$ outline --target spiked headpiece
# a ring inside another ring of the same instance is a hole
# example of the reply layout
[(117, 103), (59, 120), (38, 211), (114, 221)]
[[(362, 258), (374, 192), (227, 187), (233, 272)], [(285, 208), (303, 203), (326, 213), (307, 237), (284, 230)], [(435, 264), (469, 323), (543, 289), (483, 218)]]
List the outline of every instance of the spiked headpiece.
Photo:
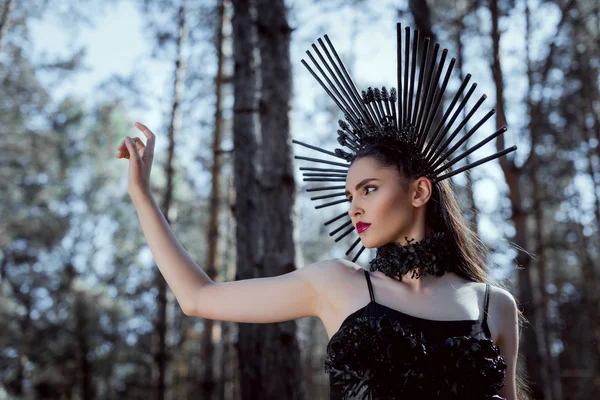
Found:
[[(343, 162), (300, 156), (294, 156), (298, 159), (338, 167), (339, 169), (300, 167), (305, 181), (318, 182), (345, 182), (348, 169), (357, 152), (367, 144), (393, 140), (405, 147), (411, 157), (414, 169), (431, 180), (434, 184), (516, 150), (516, 145), (452, 171), (449, 168), (506, 131), (505, 126), (458, 155), (454, 154), (496, 111), (491, 110), (454, 144), (450, 145), (487, 97), (483, 95), (449, 135), (448, 134), (477, 86), (474, 82), (464, 94), (471, 77), (468, 73), (438, 123), (434, 125), (434, 118), (442, 105), (443, 96), (456, 60), (451, 59), (440, 86), (440, 80), (448, 51), (444, 48), (438, 61), (439, 44), (435, 44), (432, 52), (429, 37), (420, 42), (418, 30), (414, 30), (412, 44), (410, 27), (405, 28), (404, 52), (402, 46), (402, 28), (397, 23), (397, 93), (396, 88), (368, 89), (360, 94), (327, 35), (318, 40), (321, 50), (314, 43), (312, 47), (320, 62), (307, 50), (308, 56), (315, 66), (316, 72), (304, 59), (302, 62), (344, 114), (345, 121), (339, 120), (338, 143), (350, 151), (337, 148), (331, 151), (296, 140), (292, 142), (339, 159)], [(318, 209), (346, 202), (345, 186), (307, 187), (306, 192), (335, 192), (310, 198), (316, 201), (340, 197), (344, 199), (325, 202), (314, 207)], [(337, 242), (355, 230), (350, 216), (345, 212), (325, 222), (325, 227), (334, 223), (340, 224), (329, 233)], [(347, 257), (361, 241), (358, 237), (346, 252)], [(351, 261), (355, 261), (366, 248), (362, 246)], [(417, 62), (419, 66), (417, 78)]]

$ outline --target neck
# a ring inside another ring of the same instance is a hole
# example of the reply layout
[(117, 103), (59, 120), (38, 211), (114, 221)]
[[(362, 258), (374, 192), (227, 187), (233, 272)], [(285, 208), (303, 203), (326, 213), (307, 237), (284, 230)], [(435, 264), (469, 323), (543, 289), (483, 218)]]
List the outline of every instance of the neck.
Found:
[[(423, 238), (417, 242), (414, 238), (410, 239), (405, 238), (404, 244), (394, 242), (378, 247), (376, 256), (370, 263), (371, 271), (380, 271), (386, 275), (403, 282), (411, 283), (411, 287), (415, 288), (415, 291), (421, 291), (425, 286), (430, 286), (430, 282), (436, 282), (430, 278), (442, 276), (446, 273), (451, 262), (451, 256), (448, 239), (443, 233), (437, 233), (432, 236)], [(425, 280), (421, 279), (430, 276)]]

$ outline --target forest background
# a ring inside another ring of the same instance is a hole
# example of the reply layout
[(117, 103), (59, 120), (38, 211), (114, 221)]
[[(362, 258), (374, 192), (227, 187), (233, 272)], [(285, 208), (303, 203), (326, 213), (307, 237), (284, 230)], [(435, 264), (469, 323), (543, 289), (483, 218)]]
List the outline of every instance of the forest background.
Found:
[[(125, 136), (138, 136), (132, 121), (145, 123), (158, 135), (151, 189), (174, 231), (194, 260), (216, 281), (279, 275), (326, 258), (343, 257), (349, 243), (334, 243), (321, 221), (327, 220), (303, 191), (307, 185), (292, 164), (291, 137), (332, 148), (340, 112), (300, 62), (309, 46), (325, 33), (331, 38), (359, 88), (395, 85), (395, 23), (412, 26), (447, 48), (458, 61), (450, 84), (455, 90), (468, 72), (497, 113), (471, 140), (479, 140), (506, 123), (505, 143), (519, 145), (516, 152), (452, 179), (470, 221), (492, 251), (490, 262), (494, 278), (508, 285), (529, 323), (522, 330), (519, 366), (526, 373), (535, 399), (600, 399), (600, 178), (600, 3), (593, 0), (455, 0), (451, 1), (231, 0), (0, 0), (0, 399), (177, 399), (328, 398), (328, 378), (323, 370), (327, 336), (321, 322), (312, 317), (275, 324), (241, 324), (184, 316), (153, 262), (127, 191), (127, 162), (115, 158), (117, 146)], [(500, 138), (477, 151), (475, 160), (505, 148)], [(261, 158), (254, 154), (256, 143), (270, 143)], [(364, 267), (375, 254), (366, 250), (357, 261)], [(262, 187), (256, 177), (270, 178)], [(250, 235), (249, 226), (262, 236)]]

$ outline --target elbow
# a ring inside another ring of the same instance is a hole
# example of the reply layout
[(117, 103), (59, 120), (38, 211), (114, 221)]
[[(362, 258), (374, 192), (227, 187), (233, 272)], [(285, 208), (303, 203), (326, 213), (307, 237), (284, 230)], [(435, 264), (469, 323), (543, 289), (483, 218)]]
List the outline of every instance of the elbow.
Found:
[(178, 302), (183, 313), (187, 316), (192, 316), (206, 318), (204, 314), (206, 310), (202, 310), (200, 305), (205, 303), (204, 296), (202, 298), (198, 296), (199, 291), (206, 290), (213, 282), (211, 281), (210, 283), (206, 283), (191, 293), (187, 295), (185, 299), (182, 299), (181, 296), (178, 298)]
[(185, 307), (181, 306), (181, 309), (184, 315), (189, 316), (193, 316), (195, 315), (192, 309), (193, 308)]
[(185, 303), (180, 301), (178, 302), (182, 312), (187, 316), (197, 316), (197, 314), (194, 306), (192, 305), (194, 304)]

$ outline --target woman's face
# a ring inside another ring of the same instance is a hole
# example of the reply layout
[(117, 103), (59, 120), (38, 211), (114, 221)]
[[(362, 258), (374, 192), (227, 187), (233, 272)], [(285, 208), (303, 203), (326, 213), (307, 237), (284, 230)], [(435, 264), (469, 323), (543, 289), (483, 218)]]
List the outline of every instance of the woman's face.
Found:
[(353, 162), (348, 172), (346, 182), (346, 195), (350, 202), (350, 208), (348, 212), (356, 229), (359, 222), (370, 224), (366, 230), (361, 231), (357, 229), (363, 245), (367, 248), (375, 248), (391, 242), (398, 242), (406, 246), (405, 236), (419, 240), (424, 236), (424, 205), (429, 197), (427, 193), (423, 196), (423, 186), (430, 191), (430, 182), (425, 178), (419, 178), (403, 188), (402, 181), (399, 172), (393, 167), (381, 168), (373, 157), (363, 157)]

